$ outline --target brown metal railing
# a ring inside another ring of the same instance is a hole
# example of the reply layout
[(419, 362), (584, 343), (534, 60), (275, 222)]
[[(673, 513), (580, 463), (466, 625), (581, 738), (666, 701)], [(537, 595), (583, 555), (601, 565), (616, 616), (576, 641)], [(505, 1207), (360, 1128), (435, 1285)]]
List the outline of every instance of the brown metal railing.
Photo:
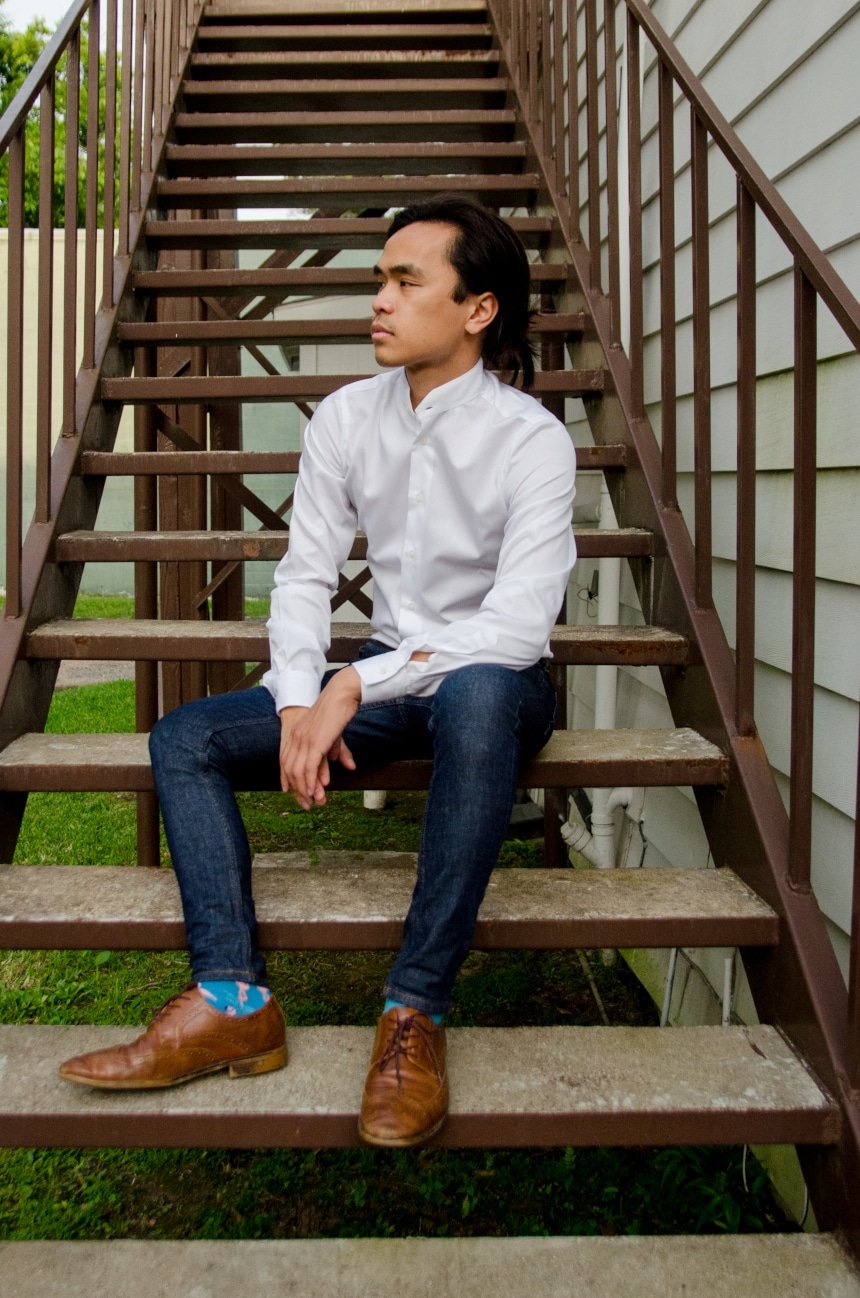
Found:
[[(696, 638), (709, 679), (697, 700), (693, 679), (666, 683), (675, 717), (700, 726), (728, 748), (733, 760), (732, 810), (713, 805), (702, 810), (717, 863), (735, 864), (782, 912), (791, 953), (775, 978), (793, 986), (773, 992), (774, 970), (751, 982), (758, 1001), (802, 1047), (842, 1098), (846, 1132), (840, 1176), (858, 1168), (860, 1056), (860, 860), (855, 861), (849, 992), (844, 985), (811, 893), (814, 683), (817, 370), (816, 324), (821, 307), (834, 318), (854, 348), (860, 348), (860, 306), (723, 117), (643, 0), (487, 0), (546, 183), (546, 198), (558, 212), (570, 254), (612, 376), (619, 422), (627, 426), (650, 494), (653, 523), (662, 531), (673, 570), (667, 583), (662, 576), (651, 587), (675, 586), (654, 612)], [(755, 591), (757, 222), (769, 224), (789, 257), (794, 279), (794, 512), (790, 810), (786, 813), (756, 733), (754, 683), (756, 652)], [(734, 653), (730, 649), (714, 607), (712, 588), (711, 386), (712, 254), (709, 164), (721, 155), (733, 173), (736, 191), (737, 427), (737, 536)], [(678, 309), (676, 212), (683, 212), (680, 187), (689, 184), (692, 336), (693, 512), (689, 530), (678, 505)], [(659, 308), (659, 399), (650, 407), (659, 418), (660, 444), (650, 426), (645, 397), (648, 377), (643, 342), (643, 155), (647, 149), (659, 217), (659, 268), (652, 277)], [(844, 1194), (824, 1188), (821, 1215), (832, 1212), (860, 1250), (860, 1223)], [(619, 158), (619, 31), (623, 36), (626, 129)], [(689, 167), (678, 164), (677, 120), (689, 119)], [(641, 512), (632, 474), (616, 509)], [(646, 101), (639, 74), (646, 58), (653, 74), (653, 99)], [(628, 216), (623, 229), (618, 215), (620, 185), (626, 186)], [(630, 320), (627, 353), (621, 350), (622, 307)], [(620, 281), (621, 250), (628, 256), (629, 280)], [(642, 132), (646, 110), (656, 119), (653, 132)], [(597, 416), (596, 437), (608, 426), (605, 410)], [(747, 825), (754, 847), (739, 846)]]
[[(54, 354), (62, 353), (62, 436), (79, 438), (87, 419), (95, 390), (93, 376), (101, 369), (109, 339), (108, 317), (114, 312), (138, 237), (174, 99), (204, 0), (75, 0), (0, 123), (0, 158), (8, 151), (8, 331), (6, 599), (4, 618), (17, 620), (25, 613), (41, 565), (24, 565), (22, 486), (23, 469), (25, 154), (35, 148), (39, 160), (38, 243), (38, 286), (34, 299), (38, 336), (34, 523), (51, 525), (65, 485), (52, 479), (52, 376)], [(63, 223), (62, 320), (54, 322), (52, 307), (55, 281), (54, 230), (60, 215)], [(78, 338), (78, 234), (84, 234), (82, 336)], [(64, 177), (63, 212), (57, 210), (55, 183), (59, 167)], [(97, 263), (98, 229), (104, 229), (102, 266)], [(55, 152), (61, 131), (66, 136), (61, 158)], [(99, 268), (102, 286), (100, 310), (97, 306)]]

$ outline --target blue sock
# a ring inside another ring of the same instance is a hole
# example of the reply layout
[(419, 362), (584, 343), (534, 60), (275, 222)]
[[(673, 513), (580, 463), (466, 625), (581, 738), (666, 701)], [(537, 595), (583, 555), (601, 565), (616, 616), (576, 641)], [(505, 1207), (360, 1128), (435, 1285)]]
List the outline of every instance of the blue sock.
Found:
[[(406, 1005), (402, 1002), (389, 998), (385, 1002), (383, 1010), (383, 1014), (395, 1007), (410, 1008), (414, 1008)], [(428, 1014), (427, 1016), (437, 1025), (441, 1025), (444, 1015), (438, 1014)]]
[(242, 1017), (253, 1013), (264, 1007), (271, 998), (269, 987), (237, 981), (207, 981), (197, 983), (198, 990), (211, 1007), (231, 1017)]

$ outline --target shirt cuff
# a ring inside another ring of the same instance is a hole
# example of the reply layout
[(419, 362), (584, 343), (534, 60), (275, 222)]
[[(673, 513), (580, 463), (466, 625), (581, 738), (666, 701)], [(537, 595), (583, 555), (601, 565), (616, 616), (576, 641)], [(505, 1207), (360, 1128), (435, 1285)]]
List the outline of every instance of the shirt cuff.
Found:
[(279, 674), (270, 669), (264, 676), (261, 683), (268, 689), (275, 702), (276, 711), (295, 706), (312, 707), (319, 697), (319, 681), (314, 673), (290, 670)]
[(427, 673), (429, 663), (411, 660), (412, 647), (405, 643), (394, 650), (352, 663), (361, 680), (362, 703), (385, 701), (412, 693), (423, 692), (421, 677)]

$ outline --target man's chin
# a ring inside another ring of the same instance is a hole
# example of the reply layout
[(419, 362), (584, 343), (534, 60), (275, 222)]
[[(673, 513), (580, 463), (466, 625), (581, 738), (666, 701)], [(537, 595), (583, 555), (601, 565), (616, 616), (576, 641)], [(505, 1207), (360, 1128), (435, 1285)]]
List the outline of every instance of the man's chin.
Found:
[(386, 354), (386, 348), (384, 343), (379, 344), (374, 344), (374, 351), (376, 363), (383, 367), (395, 367), (400, 365), (404, 362), (396, 358)]

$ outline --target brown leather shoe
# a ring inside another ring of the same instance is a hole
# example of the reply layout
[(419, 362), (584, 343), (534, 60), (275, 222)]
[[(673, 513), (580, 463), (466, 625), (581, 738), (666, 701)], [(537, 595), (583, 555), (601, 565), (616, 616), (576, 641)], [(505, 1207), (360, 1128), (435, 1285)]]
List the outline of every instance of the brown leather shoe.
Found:
[(392, 1147), (410, 1147), (426, 1141), (442, 1126), (448, 1110), (448, 1090), (445, 1031), (422, 1012), (407, 1007), (395, 1006), (379, 1018), (370, 1067), (365, 1084), (359, 1121), (359, 1135), (368, 1144)]
[(227, 1068), (230, 1077), (250, 1076), (282, 1068), (287, 1062), (284, 1017), (274, 997), (264, 1007), (247, 1016), (229, 1016), (209, 1006), (195, 985), (189, 987), (163, 1005), (146, 1031), (132, 1043), (71, 1058), (59, 1067), (59, 1075), (65, 1080), (102, 1089), (146, 1089), (172, 1086)]

